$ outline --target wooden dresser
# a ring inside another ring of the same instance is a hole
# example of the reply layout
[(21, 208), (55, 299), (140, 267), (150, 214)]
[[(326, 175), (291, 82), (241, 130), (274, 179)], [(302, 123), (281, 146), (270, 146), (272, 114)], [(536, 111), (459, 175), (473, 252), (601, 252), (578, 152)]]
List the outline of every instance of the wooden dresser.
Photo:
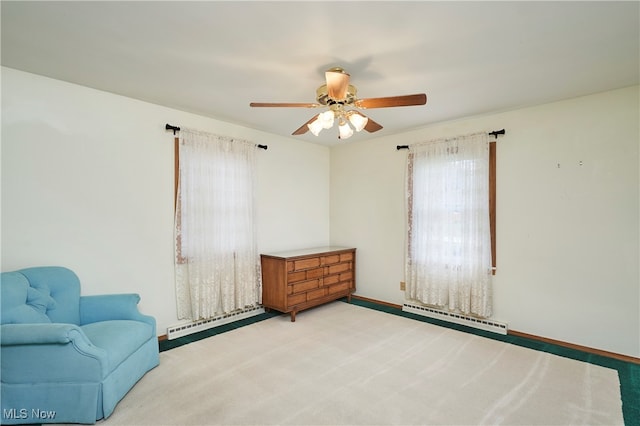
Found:
[(262, 280), (262, 303), (265, 308), (270, 308), (281, 312), (290, 313), (292, 322), (294, 322), (297, 312), (346, 296), (350, 302), (351, 295), (355, 290), (355, 265), (356, 259), (355, 248), (333, 247), (321, 247), (293, 251), (261, 254)]

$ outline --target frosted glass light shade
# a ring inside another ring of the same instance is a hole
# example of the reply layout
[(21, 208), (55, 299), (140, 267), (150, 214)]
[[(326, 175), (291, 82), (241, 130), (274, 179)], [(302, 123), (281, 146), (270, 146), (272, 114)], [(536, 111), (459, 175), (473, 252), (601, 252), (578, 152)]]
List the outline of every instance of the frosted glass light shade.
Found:
[(354, 113), (349, 116), (349, 120), (353, 126), (356, 131), (359, 132), (364, 129), (368, 121), (368, 118), (364, 116), (357, 113)]
[(352, 136), (354, 132), (353, 131), (353, 130), (346, 121), (339, 125), (339, 135), (340, 139), (346, 139)]
[(323, 124), (319, 118), (317, 118), (317, 119), (307, 125), (307, 126), (312, 133), (316, 136), (318, 136), (320, 132), (323, 128)]
[(324, 129), (328, 129), (332, 127), (334, 123), (334, 121), (335, 115), (333, 111), (329, 110), (319, 114), (318, 119), (321, 122)]

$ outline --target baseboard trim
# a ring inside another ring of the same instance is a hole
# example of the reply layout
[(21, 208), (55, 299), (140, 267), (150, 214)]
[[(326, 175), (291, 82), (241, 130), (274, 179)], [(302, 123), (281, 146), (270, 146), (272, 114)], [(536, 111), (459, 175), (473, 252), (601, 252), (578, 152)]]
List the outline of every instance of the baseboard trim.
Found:
[(391, 307), (391, 308), (402, 309), (402, 305), (399, 305), (391, 303), (365, 297), (354, 294), (353, 293), (352, 298), (364, 301), (381, 305)]
[[(581, 351), (586, 353), (615, 359), (640, 365), (640, 358), (631, 356), (602, 350), (585, 346), (575, 344), (567, 342), (530, 334), (513, 330), (508, 330), (506, 335), (510, 335), (524, 338), (549, 344), (553, 344), (562, 347)], [(397, 309), (402, 310), (402, 305), (395, 304), (361, 296), (353, 294), (352, 298)]]
[(511, 335), (541, 342), (543, 343), (552, 344), (559, 346), (584, 352), (595, 355), (607, 357), (640, 365), (640, 358), (630, 356), (607, 351), (589, 347), (571, 343), (539, 336), (513, 330), (509, 330), (507, 335)]

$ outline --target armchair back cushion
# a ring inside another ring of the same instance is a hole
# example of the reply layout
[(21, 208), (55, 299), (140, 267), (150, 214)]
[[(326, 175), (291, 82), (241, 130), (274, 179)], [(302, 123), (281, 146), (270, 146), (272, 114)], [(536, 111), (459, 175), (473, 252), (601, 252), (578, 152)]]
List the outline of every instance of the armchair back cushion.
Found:
[(80, 281), (76, 274), (71, 270), (63, 267), (53, 266), (47, 267), (36, 267), (23, 269), (18, 272), (26, 277), (32, 287), (49, 296), (53, 299), (55, 304), (48, 306), (46, 314), (53, 323), (64, 323), (80, 325)]
[(1, 288), (0, 300), (1, 306), (0, 305), (1, 324), (51, 323), (50, 318), (46, 314), (48, 309), (55, 306), (55, 301), (49, 296), (48, 291), (43, 292), (30, 286), (26, 277), (18, 272), (11, 272), (2, 275), (3, 284)]

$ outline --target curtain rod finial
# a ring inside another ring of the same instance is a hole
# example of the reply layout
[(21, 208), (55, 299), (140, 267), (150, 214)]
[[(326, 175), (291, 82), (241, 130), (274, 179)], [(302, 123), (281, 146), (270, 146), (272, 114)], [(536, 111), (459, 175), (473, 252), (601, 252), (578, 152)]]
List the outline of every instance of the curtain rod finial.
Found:
[(169, 125), (171, 124), (166, 124), (165, 126), (165, 130), (172, 130), (174, 135), (176, 135), (176, 132), (179, 131), (180, 131), (180, 127)]
[(489, 135), (494, 136), (497, 140), (498, 136), (499, 135), (505, 135), (506, 133), (505, 129), (502, 129), (500, 130), (489, 132)]

